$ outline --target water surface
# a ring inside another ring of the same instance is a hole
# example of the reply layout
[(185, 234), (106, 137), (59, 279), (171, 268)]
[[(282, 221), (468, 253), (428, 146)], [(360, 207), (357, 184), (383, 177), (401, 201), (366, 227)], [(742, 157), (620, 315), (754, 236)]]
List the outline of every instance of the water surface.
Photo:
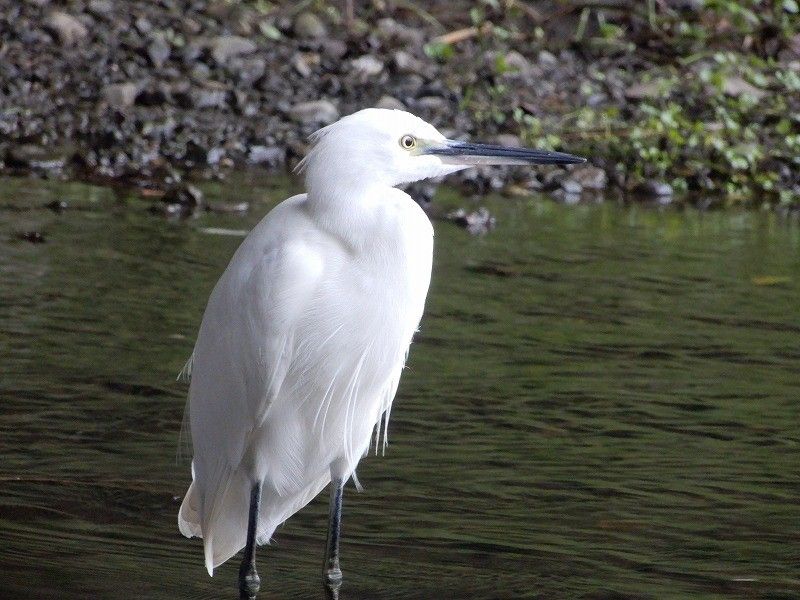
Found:
[[(347, 487), (345, 499), (342, 600), (468, 598), (800, 598), (800, 310), (800, 230), (768, 213), (646, 209), (608, 205), (564, 207), (542, 200), (488, 198), (483, 202), (498, 218), (498, 228), (478, 239), (447, 223), (437, 222), (434, 276), (428, 307), (395, 403), (387, 455), (363, 460), (359, 472), (364, 492)], [(124, 192), (77, 184), (0, 178), (0, 598), (235, 598), (237, 563), (231, 560), (210, 579), (203, 568), (201, 543), (179, 535), (175, 515), (189, 479), (188, 464), (175, 460), (186, 388), (174, 378), (189, 354), (207, 295), (241, 239), (208, 228), (248, 229), (296, 184), (280, 180), (254, 181), (244, 176), (230, 183), (204, 185), (208, 199), (252, 201), (246, 217), (210, 214), (174, 223), (147, 213), (147, 202)], [(318, 598), (327, 504), (322, 496), (277, 531), (274, 543), (259, 553), (263, 598)], [(21, 242), (17, 233), (41, 230), (46, 243)], [(40, 207), (64, 199), (72, 208), (60, 214)], [(442, 205), (473, 204), (444, 192)]]

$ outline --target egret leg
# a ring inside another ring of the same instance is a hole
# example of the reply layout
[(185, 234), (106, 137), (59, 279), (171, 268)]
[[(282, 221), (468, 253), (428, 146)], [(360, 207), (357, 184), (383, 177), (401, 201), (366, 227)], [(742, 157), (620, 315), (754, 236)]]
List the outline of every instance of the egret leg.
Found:
[(339, 545), (341, 529), (341, 516), (344, 482), (342, 478), (336, 478), (331, 480), (330, 489), (329, 526), (323, 571), (324, 581), (327, 586), (338, 588), (342, 580), (342, 574), (339, 562)]
[(260, 579), (256, 570), (256, 537), (262, 485), (260, 481), (253, 486), (251, 491), (246, 545), (244, 551), (244, 556), (239, 571), (239, 580), (240, 600), (254, 600), (260, 588)]

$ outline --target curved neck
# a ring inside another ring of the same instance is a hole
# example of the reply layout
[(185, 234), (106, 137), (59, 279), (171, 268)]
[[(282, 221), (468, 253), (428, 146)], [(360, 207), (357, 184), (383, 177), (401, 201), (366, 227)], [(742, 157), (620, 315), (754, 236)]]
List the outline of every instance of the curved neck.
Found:
[(385, 184), (373, 181), (365, 182), (363, 178), (343, 177), (328, 177), (323, 180), (313, 177), (310, 172), (306, 178), (307, 200), (311, 216), (324, 231), (337, 238), (353, 252), (361, 252), (370, 242), (375, 241), (378, 213), (382, 199), (386, 198), (392, 188)]

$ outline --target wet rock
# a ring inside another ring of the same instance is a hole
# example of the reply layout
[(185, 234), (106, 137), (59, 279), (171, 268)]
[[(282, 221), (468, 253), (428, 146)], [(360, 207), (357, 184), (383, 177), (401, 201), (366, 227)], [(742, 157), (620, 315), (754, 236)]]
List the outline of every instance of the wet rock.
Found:
[(110, 107), (120, 110), (127, 108), (133, 105), (139, 92), (139, 86), (131, 82), (113, 84), (106, 86), (103, 90), (103, 98)]
[(292, 58), (291, 64), (297, 72), (299, 74), (303, 77), (309, 77), (312, 73), (312, 68), (310, 62), (306, 54), (300, 53), (296, 53)]
[(223, 159), (225, 157), (226, 151), (224, 148), (218, 147), (209, 149), (206, 155), (206, 160), (207, 164), (214, 166), (219, 164)]
[(184, 215), (189, 214), (197, 210), (203, 206), (203, 194), (198, 188), (190, 184), (179, 184), (169, 188), (161, 199), (161, 206), (156, 208), (158, 211), (166, 214), (180, 214)]
[(515, 135), (506, 133), (502, 133), (495, 136), (494, 141), (496, 144), (509, 147), (520, 147), (521, 143), (519, 137)]
[(538, 55), (537, 60), (539, 65), (546, 69), (550, 69), (555, 68), (558, 64), (558, 59), (555, 55), (550, 52), (546, 50), (541, 50)]
[(249, 39), (240, 36), (230, 35), (216, 37), (212, 42), (210, 48), (211, 54), (216, 63), (222, 65), (226, 63), (229, 59), (240, 56), (251, 54), (257, 50), (257, 45)]
[(230, 71), (236, 73), (239, 83), (244, 85), (249, 86), (261, 78), (266, 71), (267, 66), (265, 60), (260, 57), (251, 57), (247, 58), (237, 58), (232, 60), (229, 66)]
[(183, 156), (183, 160), (195, 165), (202, 165), (207, 163), (209, 150), (205, 146), (194, 139), (192, 139), (186, 142), (185, 149)]
[(651, 198), (667, 198), (673, 196), (673, 190), (672, 186), (665, 182), (653, 180), (649, 180), (639, 184), (634, 189), (634, 193)]
[(40, 244), (46, 242), (46, 238), (41, 232), (37, 231), (23, 231), (15, 234), (14, 237), (19, 240), (24, 241), (35, 244)]
[(565, 194), (570, 195), (580, 195), (583, 190), (583, 186), (579, 182), (572, 179), (566, 179), (561, 182), (561, 188)]
[(636, 83), (626, 88), (624, 92), (625, 99), (634, 100), (641, 100), (652, 99), (662, 97), (668, 95), (668, 90), (662, 90), (663, 82), (659, 80), (652, 80), (654, 81)]
[(316, 101), (303, 102), (291, 106), (288, 112), (290, 117), (295, 121), (306, 124), (322, 124), (326, 125), (332, 123), (338, 119), (340, 114), (336, 106), (329, 101), (325, 100), (318, 100)]
[(295, 20), (293, 26), (293, 30), (296, 37), (300, 39), (317, 39), (327, 36), (327, 28), (320, 18), (313, 13), (309, 12), (303, 12), (298, 15)]
[(505, 55), (504, 60), (506, 67), (519, 74), (528, 74), (533, 73), (539, 69), (532, 65), (528, 59), (518, 52), (512, 50)]
[(247, 162), (254, 165), (275, 166), (285, 163), (286, 158), (286, 152), (284, 148), (273, 146), (254, 145), (250, 149), (247, 156)]
[(496, 224), (496, 220), (485, 207), (481, 207), (477, 210), (472, 212), (468, 212), (464, 209), (460, 208), (447, 214), (446, 219), (464, 228), (472, 235), (482, 235), (494, 228)]
[(361, 79), (364, 80), (374, 77), (382, 72), (384, 67), (383, 63), (372, 55), (365, 55), (350, 61), (350, 67), (352, 72)]
[(325, 56), (334, 60), (341, 59), (347, 52), (347, 44), (341, 40), (333, 38), (327, 38), (320, 43), (320, 49)]
[(404, 50), (399, 50), (393, 54), (393, 63), (397, 71), (402, 74), (422, 74), (427, 70), (425, 63)]
[(44, 27), (54, 35), (60, 42), (63, 46), (72, 46), (76, 45), (84, 40), (88, 37), (88, 31), (81, 21), (69, 14), (61, 11), (56, 11), (51, 13), (45, 18)]
[(732, 76), (725, 79), (723, 86), (723, 90), (726, 95), (736, 98), (747, 95), (756, 100), (761, 100), (768, 92), (754, 86), (742, 78), (737, 76)]
[(161, 68), (168, 59), (171, 53), (171, 48), (164, 34), (158, 33), (153, 36), (147, 47), (147, 55), (152, 65), (157, 68)]
[(144, 16), (138, 16), (134, 22), (134, 26), (141, 35), (145, 36), (151, 32), (153, 28), (152, 23)]
[(421, 109), (436, 113), (437, 112), (441, 113), (446, 111), (448, 107), (447, 101), (443, 98), (439, 96), (424, 96), (416, 100), (416, 106)]
[(437, 190), (437, 184), (427, 180), (422, 180), (402, 186), (402, 189), (415, 201), (423, 208), (427, 210), (430, 206)]
[(382, 18), (377, 23), (377, 31), (380, 36), (388, 40), (398, 42), (407, 47), (421, 47), (425, 40), (425, 33), (416, 28), (406, 26), (390, 18)]
[(482, 195), (490, 191), (498, 191), (502, 189), (505, 183), (504, 178), (499, 175), (502, 171), (502, 167), (487, 166), (480, 166), (468, 169), (459, 173), (459, 179), (463, 187), (468, 193)]
[(197, 62), (192, 68), (190, 75), (195, 81), (201, 82), (205, 81), (209, 79), (211, 75), (211, 70), (206, 64), (201, 62)]
[(111, 0), (90, 0), (87, 6), (87, 11), (98, 17), (106, 17), (112, 13), (114, 7)]
[(567, 174), (565, 170), (554, 166), (540, 168), (539, 174), (540, 173), (542, 188), (547, 191), (553, 190), (561, 187), (561, 182), (566, 178)]
[(63, 168), (66, 163), (66, 159), (62, 156), (49, 152), (45, 148), (32, 144), (22, 144), (22, 145), (10, 147), (6, 152), (3, 160), (6, 166), (11, 169), (43, 171), (46, 172), (57, 171)]
[(390, 109), (397, 110), (406, 110), (406, 106), (398, 99), (388, 95), (384, 95), (379, 99), (375, 105), (376, 108)]
[(202, 109), (207, 108), (223, 108), (227, 106), (227, 90), (203, 88), (193, 91), (191, 95), (192, 103), (193, 107)]
[(221, 202), (211, 202), (206, 206), (206, 210), (210, 212), (225, 214), (238, 214), (245, 213), (249, 210), (250, 206), (248, 202), (229, 203)]
[(581, 202), (582, 196), (580, 193), (568, 193), (563, 189), (559, 189), (552, 192), (552, 196), (555, 200), (567, 205), (573, 205), (577, 204)]
[(577, 167), (570, 171), (568, 176), (569, 180), (573, 181), (579, 184), (582, 189), (597, 190), (602, 190), (606, 188), (608, 183), (608, 179), (605, 171), (597, 167), (590, 165), (585, 165)]
[(65, 211), (70, 207), (67, 201), (62, 199), (63, 200), (54, 200), (46, 204), (44, 207), (56, 213), (61, 213)]

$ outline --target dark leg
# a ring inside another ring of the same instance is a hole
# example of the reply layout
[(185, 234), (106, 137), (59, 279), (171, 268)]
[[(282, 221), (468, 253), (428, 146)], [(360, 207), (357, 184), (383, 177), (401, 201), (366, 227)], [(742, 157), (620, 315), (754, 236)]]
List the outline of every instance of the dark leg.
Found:
[(341, 515), (344, 481), (340, 478), (332, 480), (330, 486), (330, 503), (329, 526), (323, 571), (325, 585), (338, 587), (341, 583), (342, 579), (342, 574), (339, 563), (339, 544), (341, 529)]
[(239, 571), (239, 580), (240, 600), (255, 600), (257, 594), (260, 588), (260, 579), (256, 570), (256, 537), (258, 518), (261, 496), (261, 481), (254, 485), (251, 492), (248, 523), (247, 540), (244, 552), (244, 556)]

